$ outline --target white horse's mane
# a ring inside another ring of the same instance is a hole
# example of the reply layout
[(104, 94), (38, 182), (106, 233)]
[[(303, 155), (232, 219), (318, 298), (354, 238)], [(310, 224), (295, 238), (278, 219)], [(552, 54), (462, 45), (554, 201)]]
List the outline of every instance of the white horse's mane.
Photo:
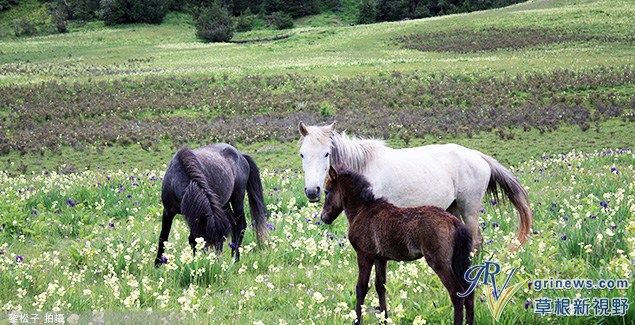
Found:
[(330, 161), (331, 167), (341, 163), (346, 163), (348, 167), (360, 172), (364, 171), (369, 161), (371, 161), (376, 157), (378, 150), (385, 147), (385, 143), (383, 140), (358, 138), (356, 137), (351, 138), (344, 132), (340, 134), (334, 131), (331, 137), (331, 152)]

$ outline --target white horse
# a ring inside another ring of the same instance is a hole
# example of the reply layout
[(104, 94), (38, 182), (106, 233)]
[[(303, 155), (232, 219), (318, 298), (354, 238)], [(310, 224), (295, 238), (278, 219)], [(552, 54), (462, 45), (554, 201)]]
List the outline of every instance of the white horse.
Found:
[(307, 126), (300, 122), (299, 129), (302, 136), (300, 150), (305, 178), (305, 195), (310, 202), (317, 202), (321, 199), (323, 185), (329, 166), (345, 163), (351, 168), (363, 174), (371, 184), (375, 195), (383, 198), (400, 207), (410, 207), (426, 205), (438, 206), (461, 218), (473, 234), (473, 248), (479, 249), (482, 241), (478, 221), (479, 214), (485, 194), (489, 192), (498, 198), (498, 191), (502, 190), (520, 213), (520, 222), (517, 236), (521, 245), (525, 242), (532, 223), (532, 214), (528, 205), (527, 193), (511, 172), (493, 158), (478, 151), (455, 144), (431, 145), (413, 148), (395, 149), (388, 147), (381, 140), (351, 138), (335, 131), (334, 124), (326, 126)]

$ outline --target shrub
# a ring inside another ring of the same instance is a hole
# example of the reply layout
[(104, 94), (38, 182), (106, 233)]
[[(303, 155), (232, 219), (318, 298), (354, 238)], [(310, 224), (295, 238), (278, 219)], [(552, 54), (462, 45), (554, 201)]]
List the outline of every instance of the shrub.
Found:
[(227, 9), (221, 6), (218, 2), (214, 2), (210, 7), (203, 7), (196, 15), (195, 25), (197, 32), (197, 37), (209, 42), (228, 42), (233, 36), (233, 25), (231, 17)]
[(126, 10), (124, 4), (124, 0), (100, 0), (100, 10), (99, 17), (104, 20), (105, 24), (108, 25), (121, 24), (125, 23), (127, 19), (126, 14)]
[(324, 118), (329, 118), (334, 116), (335, 114), (335, 110), (331, 105), (329, 101), (323, 101), (320, 106), (320, 110), (319, 111), (320, 115)]
[(271, 16), (271, 20), (272, 20), (271, 24), (277, 29), (285, 29), (292, 28), (294, 25), (292, 17), (288, 14), (284, 12), (278, 11), (280, 12), (274, 12)]
[(377, 10), (374, 0), (363, 0), (360, 4), (358, 9), (357, 22), (359, 24), (371, 24), (376, 22)]
[(19, 20), (17, 19), (13, 21), (14, 23), (14, 34), (19, 37), (22, 36), (27, 36), (35, 34), (37, 30), (36, 26), (31, 22), (29, 20), (25, 19)]
[(130, 6), (130, 10), (128, 14), (131, 22), (138, 23), (161, 24), (168, 11), (170, 2), (169, 0), (129, 0)]
[(247, 8), (245, 12), (244, 12), (239, 16), (233, 18), (234, 20), (235, 30), (239, 32), (243, 32), (248, 31), (252, 29), (254, 25), (254, 21), (256, 17), (256, 16), (252, 14), (250, 8)]
[(160, 24), (167, 13), (169, 8), (169, 0), (101, 0), (100, 5), (101, 7), (100, 16), (105, 22), (108, 25), (127, 23), (141, 23)]

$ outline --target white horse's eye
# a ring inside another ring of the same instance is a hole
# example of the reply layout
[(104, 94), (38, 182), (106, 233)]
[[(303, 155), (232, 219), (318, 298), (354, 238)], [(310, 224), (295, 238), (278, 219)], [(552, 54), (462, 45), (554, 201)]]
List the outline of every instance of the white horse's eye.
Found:
[(325, 155), (325, 157), (328, 157), (329, 155), (328, 151)]
[(303, 158), (304, 158), (304, 156), (301, 152), (300, 154), (300, 157)]

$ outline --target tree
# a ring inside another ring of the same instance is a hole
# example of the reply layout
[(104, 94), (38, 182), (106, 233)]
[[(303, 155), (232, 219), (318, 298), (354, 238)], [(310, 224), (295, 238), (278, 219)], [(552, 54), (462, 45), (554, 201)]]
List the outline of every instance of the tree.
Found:
[(395, 21), (400, 20), (407, 17), (408, 7), (408, 0), (377, 0), (377, 21)]
[(170, 0), (100, 0), (101, 9), (100, 16), (105, 22), (108, 25), (127, 23), (141, 23), (160, 24), (167, 13), (169, 8)]
[(371, 24), (376, 22), (377, 13), (377, 9), (375, 4), (375, 0), (362, 0), (358, 7), (357, 24)]
[(213, 2), (210, 6), (201, 8), (199, 12), (195, 14), (195, 26), (197, 30), (197, 37), (209, 42), (228, 42), (233, 36), (233, 25), (231, 16), (228, 10), (217, 2)]

